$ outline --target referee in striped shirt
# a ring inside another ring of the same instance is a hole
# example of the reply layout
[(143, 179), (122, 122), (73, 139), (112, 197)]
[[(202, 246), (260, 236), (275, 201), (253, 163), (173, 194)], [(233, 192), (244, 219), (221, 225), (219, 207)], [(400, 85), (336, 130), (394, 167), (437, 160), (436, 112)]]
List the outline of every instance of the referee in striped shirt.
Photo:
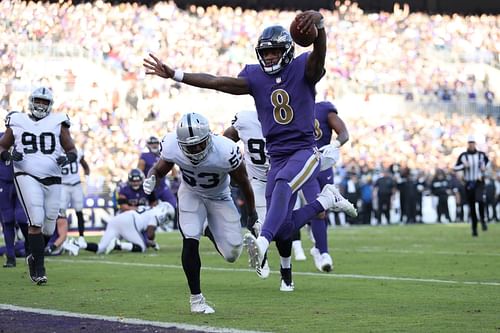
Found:
[(468, 136), (468, 146), (466, 151), (460, 154), (454, 168), (455, 171), (463, 171), (465, 185), (466, 201), (469, 207), (472, 220), (472, 236), (478, 236), (477, 229), (478, 220), (475, 207), (476, 201), (478, 204), (482, 228), (483, 232), (487, 230), (487, 225), (485, 221), (485, 206), (484, 201), (485, 193), (484, 174), (489, 161), (489, 160), (485, 153), (476, 149), (476, 141), (474, 136)]

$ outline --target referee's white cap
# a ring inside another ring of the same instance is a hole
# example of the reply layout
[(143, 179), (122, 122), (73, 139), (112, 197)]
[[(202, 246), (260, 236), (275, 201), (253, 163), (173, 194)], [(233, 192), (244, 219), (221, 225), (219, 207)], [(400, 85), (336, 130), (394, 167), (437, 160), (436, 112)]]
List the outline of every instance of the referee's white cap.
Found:
[(472, 135), (468, 135), (467, 140), (468, 144), (470, 142), (476, 142), (475, 136), (471, 134)]

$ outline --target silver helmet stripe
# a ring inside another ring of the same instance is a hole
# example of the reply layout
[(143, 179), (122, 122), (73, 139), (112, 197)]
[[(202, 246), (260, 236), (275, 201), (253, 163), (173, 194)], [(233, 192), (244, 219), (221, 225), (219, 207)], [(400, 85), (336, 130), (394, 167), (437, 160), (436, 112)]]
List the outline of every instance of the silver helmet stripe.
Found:
[(194, 135), (191, 122), (191, 114), (190, 112), (187, 116), (188, 128), (190, 137), (193, 137)]

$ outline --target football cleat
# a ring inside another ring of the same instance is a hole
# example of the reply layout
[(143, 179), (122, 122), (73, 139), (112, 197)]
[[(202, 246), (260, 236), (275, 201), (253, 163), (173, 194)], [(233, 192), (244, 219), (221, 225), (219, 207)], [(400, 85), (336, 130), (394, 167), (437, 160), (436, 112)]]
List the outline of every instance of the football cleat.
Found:
[(117, 246), (118, 239), (116, 238), (112, 238), (109, 243), (104, 252), (106, 255), (111, 253), (115, 248), (116, 244)]
[(270, 273), (270, 268), (268, 262), (267, 256), (267, 252), (266, 251), (265, 256), (262, 266), (256, 268), (256, 272), (259, 277), (263, 279), (265, 279), (269, 277)]
[(247, 250), (249, 257), (249, 265), (257, 270), (260, 266), (262, 269), (264, 262), (265, 257), (265, 252), (259, 246), (256, 238), (248, 231), (244, 236), (243, 243)]
[[(70, 256), (78, 256), (80, 247), (73, 241), (69, 240), (71, 241), (66, 240), (61, 247), (62, 248), (68, 252)], [(85, 247), (83, 248), (86, 248), (86, 244)]]
[(75, 243), (76, 243), (76, 245), (80, 248), (85, 249), (87, 247), (87, 243), (84, 237), (83, 236), (79, 236)]
[(310, 250), (310, 253), (313, 258), (315, 266), (319, 271), (323, 271), (322, 268), (322, 259), (321, 255), (319, 251), (316, 247), (312, 247)]
[(292, 271), (291, 267), (289, 268), (280, 268), (281, 278), (281, 280), (280, 291), (289, 292), (294, 291), (294, 284), (292, 278)]
[(35, 278), (31, 280), (38, 285), (42, 285), (47, 283), (48, 280), (46, 276), (44, 275), (40, 276), (34, 277)]
[(324, 252), (326, 253), (321, 254), (321, 270), (324, 272), (331, 272), (333, 269), (333, 261), (329, 253)]
[(331, 184), (326, 184), (323, 188), (317, 199), (323, 207), (326, 210), (330, 208), (336, 212), (345, 212), (348, 216), (352, 217), (356, 217), (358, 214), (356, 208), (348, 200), (343, 197), (335, 185)]
[(200, 295), (191, 295), (190, 298), (190, 305), (191, 311), (192, 313), (209, 314), (215, 313), (215, 311), (213, 307), (207, 304), (206, 300), (202, 294), (198, 294)]
[(305, 254), (300, 240), (297, 240), (292, 242), (292, 246), (294, 253), (294, 257), (296, 261), (304, 261), (307, 259)]
[(6, 262), (3, 265), (4, 268), (11, 268), (16, 267), (16, 259), (15, 257), (11, 257), (7, 256)]

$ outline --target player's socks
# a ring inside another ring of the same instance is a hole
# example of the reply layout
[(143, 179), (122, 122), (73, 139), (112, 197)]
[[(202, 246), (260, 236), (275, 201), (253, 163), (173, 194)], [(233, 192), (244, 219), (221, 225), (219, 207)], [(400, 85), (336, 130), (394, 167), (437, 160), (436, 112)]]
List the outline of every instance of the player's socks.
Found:
[(44, 266), (44, 250), (45, 244), (44, 237), (41, 233), (39, 234), (29, 234), (29, 238), (32, 256), (33, 256), (35, 269), (37, 276), (44, 275), (45, 271)]
[(281, 179), (276, 182), (271, 198), (271, 201), (268, 209), (265, 221), (263, 228), (261, 232), (261, 236), (265, 237), (269, 241), (271, 241), (282, 226), (287, 217), (288, 211), (288, 207), (283, 207), (284, 204), (290, 203), (292, 196), (292, 191), (288, 183), (284, 180)]
[(85, 246), (85, 250), (90, 251), (96, 253), (98, 250), (98, 245), (99, 244), (95, 243), (88, 242), (86, 248)]
[(6, 256), (11, 258), (15, 258), (15, 251), (14, 247), (15, 239), (15, 223), (14, 221), (10, 221), (8, 222), (2, 223), (3, 234), (4, 236), (4, 240), (6, 247)]
[(84, 225), (83, 212), (81, 211), (77, 211), (76, 213), (78, 224), (78, 228), (79, 236), (84, 236)]
[(199, 241), (194, 239), (188, 238), (183, 238), (182, 259), (182, 263), (183, 269), (187, 279), (191, 294), (194, 295), (201, 294), (200, 280), (201, 260), (199, 254)]
[(311, 227), (315, 242), (315, 247), (322, 253), (328, 252), (327, 233), (327, 225), (325, 219), (313, 219), (311, 222)]

